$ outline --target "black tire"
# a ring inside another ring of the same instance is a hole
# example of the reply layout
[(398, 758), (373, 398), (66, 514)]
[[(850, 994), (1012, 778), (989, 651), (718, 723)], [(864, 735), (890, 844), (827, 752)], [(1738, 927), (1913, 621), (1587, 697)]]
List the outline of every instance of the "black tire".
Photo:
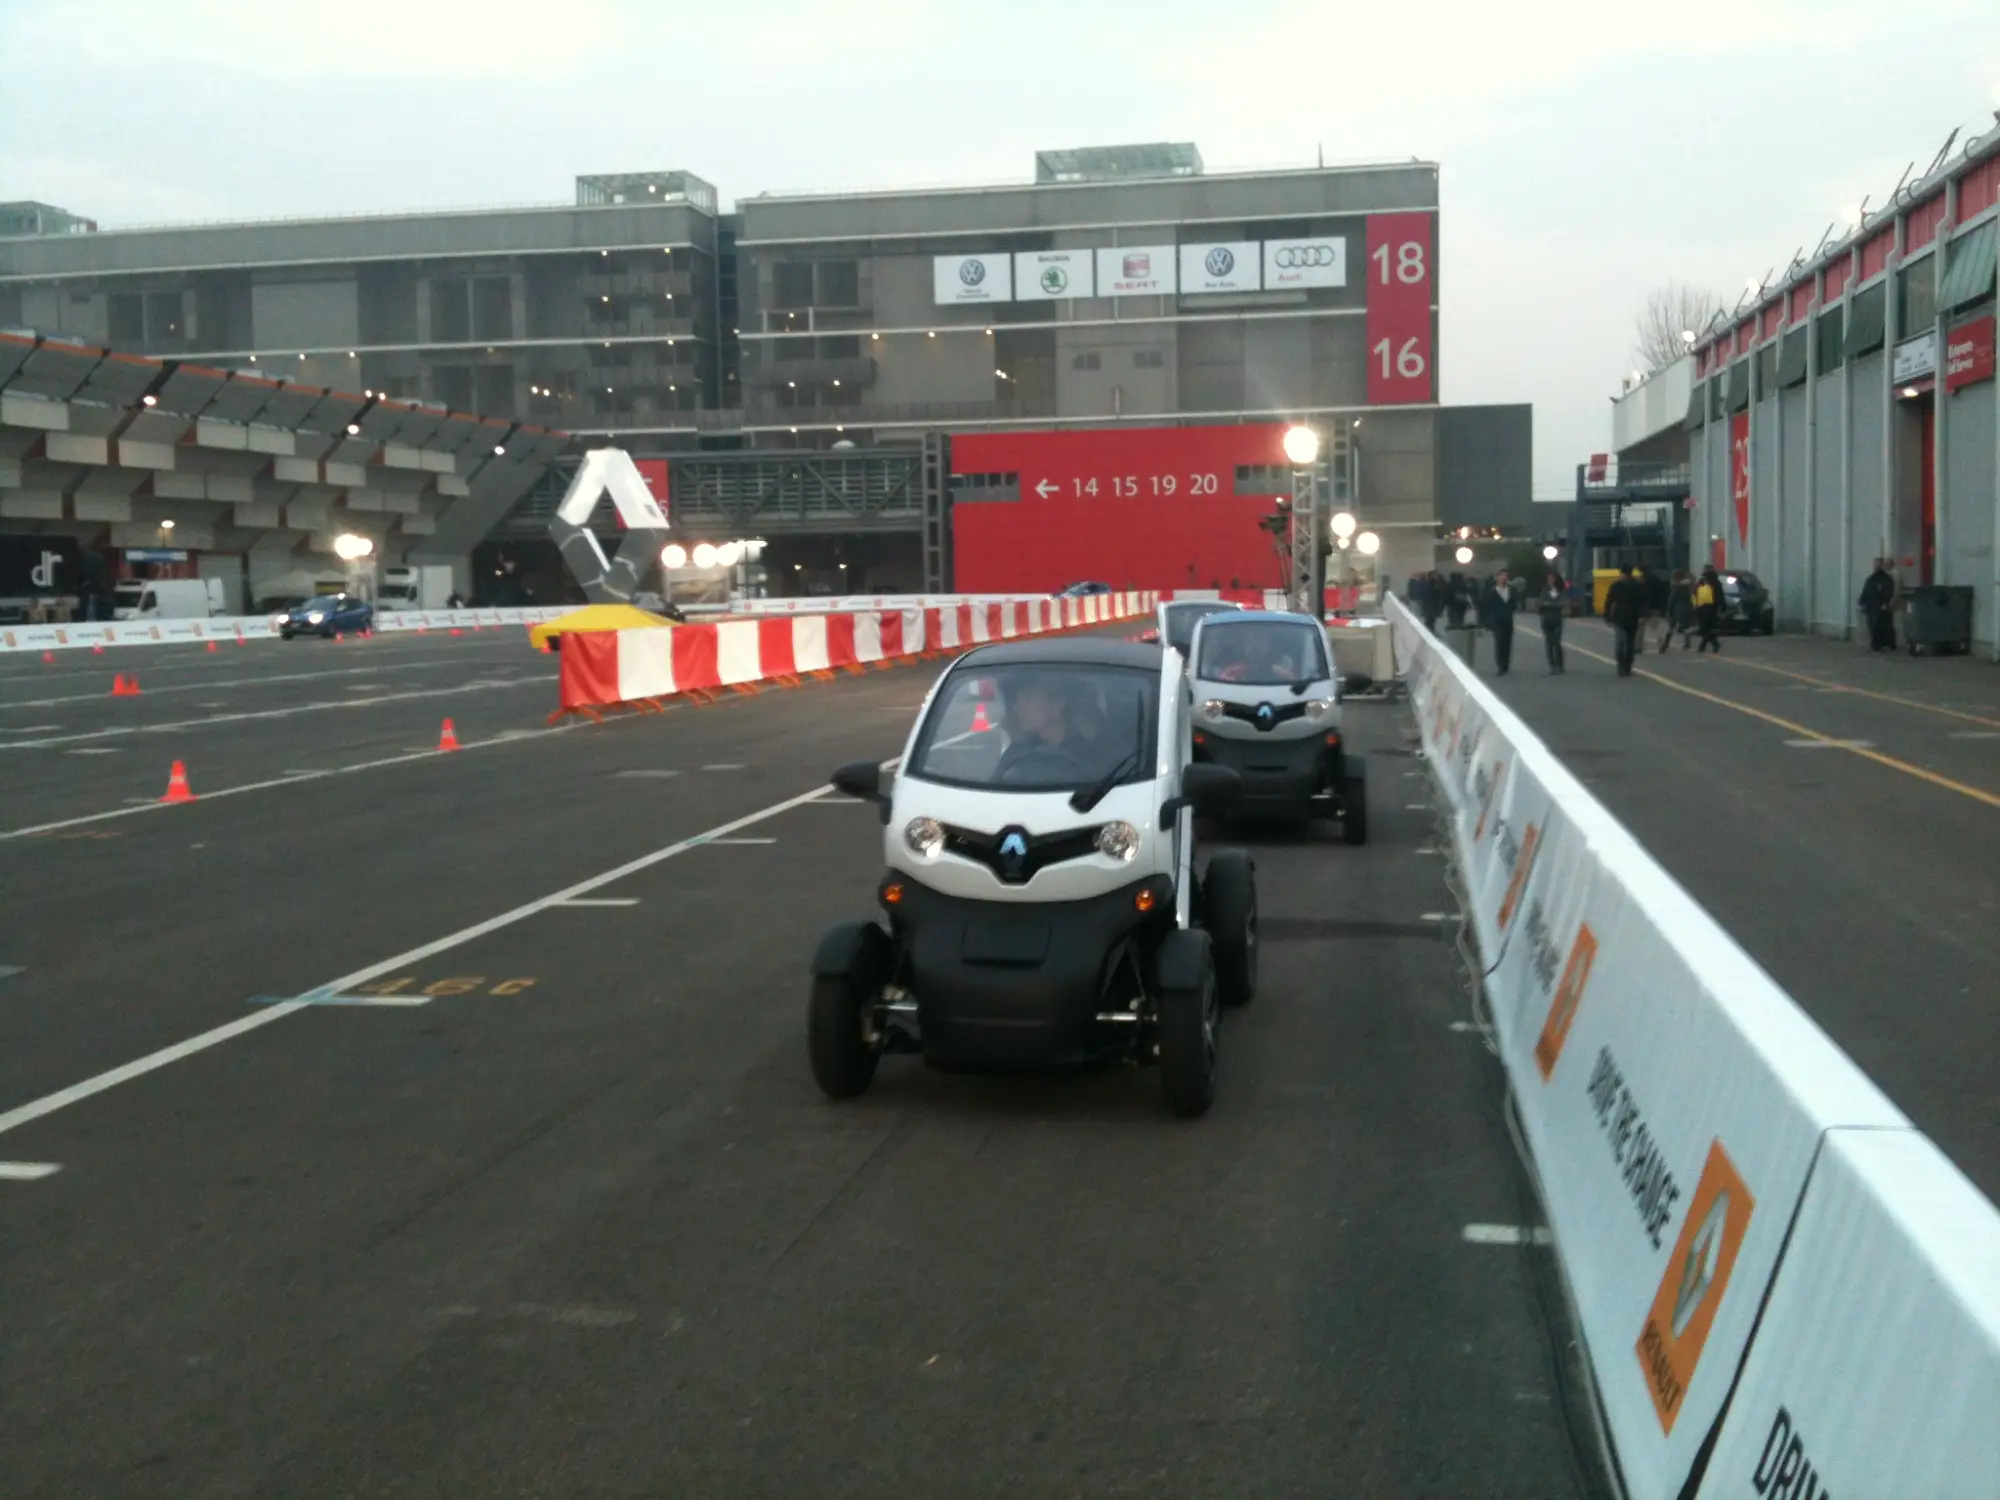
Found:
[(1212, 951), (1203, 934), (1200, 957), (1187, 987), (1163, 988), (1158, 997), (1159, 1062), (1167, 1104), (1174, 1114), (1186, 1119), (1204, 1115), (1213, 1103), (1216, 1089), (1220, 1004)]
[(1255, 998), (1258, 976), (1258, 939), (1254, 861), (1245, 851), (1231, 850), (1216, 853), (1210, 859), (1203, 883), (1203, 924), (1209, 935), (1220, 1000), (1225, 1007), (1243, 1007)]
[(1349, 846), (1364, 846), (1367, 841), (1367, 783), (1364, 775), (1350, 774), (1345, 783), (1342, 800), (1342, 829), (1344, 841)]
[(873, 994), (855, 974), (813, 976), (809, 1011), (809, 1052), (815, 1081), (827, 1097), (838, 1100), (856, 1097), (867, 1089), (875, 1073), (879, 1051), (863, 1027), (871, 1022)]

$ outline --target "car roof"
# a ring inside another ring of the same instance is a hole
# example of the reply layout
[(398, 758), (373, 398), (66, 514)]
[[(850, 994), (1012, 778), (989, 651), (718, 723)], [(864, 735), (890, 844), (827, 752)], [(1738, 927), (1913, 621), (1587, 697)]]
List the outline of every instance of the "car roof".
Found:
[(1159, 671), (1163, 661), (1162, 648), (1155, 644), (1132, 642), (1112, 637), (1064, 637), (1022, 640), (981, 646), (959, 658), (958, 668), (974, 663), (986, 667), (1020, 664), (1070, 664), (1114, 666)]
[(1229, 623), (1233, 625), (1248, 622), (1266, 622), (1308, 626), (1318, 624), (1311, 616), (1295, 612), (1245, 609), (1234, 612), (1234, 617)]

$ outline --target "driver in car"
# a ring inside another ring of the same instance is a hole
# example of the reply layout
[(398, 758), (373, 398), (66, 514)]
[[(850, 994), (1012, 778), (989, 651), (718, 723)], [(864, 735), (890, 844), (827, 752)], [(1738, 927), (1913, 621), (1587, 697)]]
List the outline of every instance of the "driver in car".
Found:
[(1093, 732), (1095, 715), (1068, 685), (1045, 675), (1029, 676), (1016, 687), (1007, 705), (1004, 721), (1009, 740), (995, 771), (995, 781), (1008, 782), (1021, 766), (1033, 760), (1043, 771), (1031, 774), (1033, 779), (1057, 779), (1072, 766), (1083, 779), (1098, 774), (1104, 759), (1102, 739)]
[(1216, 674), (1216, 680), (1231, 682), (1254, 680), (1269, 682), (1275, 677), (1289, 677), (1293, 675), (1288, 654), (1280, 650), (1275, 631), (1254, 629), (1231, 631), (1238, 643), (1234, 659), (1224, 664)]

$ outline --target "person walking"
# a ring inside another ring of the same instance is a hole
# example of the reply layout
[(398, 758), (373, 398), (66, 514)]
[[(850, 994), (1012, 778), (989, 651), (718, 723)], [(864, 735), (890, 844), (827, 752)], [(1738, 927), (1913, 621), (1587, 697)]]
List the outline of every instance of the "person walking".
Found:
[(1703, 570), (1692, 591), (1698, 637), (1697, 654), (1712, 650), (1720, 654), (1719, 626), (1723, 594), (1721, 581), (1713, 565), (1707, 565)]
[(1448, 580), (1446, 596), (1447, 617), (1450, 628), (1457, 629), (1462, 627), (1471, 601), (1463, 576), (1455, 572)]
[(1551, 568), (1537, 602), (1537, 606), (1549, 672), (1553, 675), (1565, 672), (1563, 633), (1567, 604), (1566, 588), (1562, 577)]
[(1894, 652), (1896, 648), (1893, 606), (1896, 595), (1896, 583), (1887, 568), (1886, 559), (1876, 558), (1872, 572), (1865, 581), (1858, 602), (1868, 625), (1871, 652), (1884, 651)]
[(1605, 616), (1614, 633), (1617, 676), (1631, 676), (1644, 609), (1644, 594), (1631, 564), (1620, 566), (1618, 577), (1608, 587), (1605, 603)]
[(1479, 619), (1492, 635), (1495, 663), (1495, 675), (1507, 675), (1510, 666), (1514, 627), (1514, 614), (1509, 587), (1509, 576), (1504, 570), (1483, 585), (1479, 598)]
[(1694, 612), (1692, 598), (1693, 584), (1691, 575), (1685, 570), (1676, 570), (1673, 576), (1666, 609), (1666, 626), (1659, 649), (1664, 654), (1669, 648), (1675, 634), (1680, 634), (1682, 650), (1687, 649), (1694, 624)]
[(1446, 586), (1442, 575), (1434, 569), (1421, 577), (1423, 588), (1421, 599), (1422, 617), (1426, 630), (1434, 634), (1437, 628), (1437, 622), (1444, 612), (1446, 599)]

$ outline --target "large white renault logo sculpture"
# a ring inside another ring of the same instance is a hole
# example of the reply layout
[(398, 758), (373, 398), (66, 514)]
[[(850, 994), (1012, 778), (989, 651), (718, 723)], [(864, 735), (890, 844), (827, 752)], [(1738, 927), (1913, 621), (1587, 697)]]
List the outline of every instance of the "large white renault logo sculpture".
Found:
[[(601, 448), (587, 452), (550, 524), (550, 535), (591, 603), (628, 602), (668, 537), (668, 518), (629, 456), (622, 448)], [(587, 523), (601, 498), (608, 494), (628, 532), (614, 559), (608, 560)]]

